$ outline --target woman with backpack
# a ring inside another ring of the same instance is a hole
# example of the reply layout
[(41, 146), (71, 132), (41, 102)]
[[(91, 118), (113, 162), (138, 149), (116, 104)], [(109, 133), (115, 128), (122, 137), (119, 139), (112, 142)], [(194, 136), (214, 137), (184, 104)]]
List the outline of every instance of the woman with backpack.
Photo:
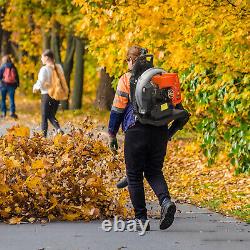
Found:
[(6, 105), (6, 99), (7, 93), (9, 94), (10, 102), (10, 115), (11, 117), (16, 119), (17, 117), (16, 113), (15, 112), (15, 91), (16, 89), (19, 85), (19, 79), (18, 72), (10, 57), (11, 56), (5, 55), (2, 59), (0, 70), (0, 85), (1, 95), (2, 99), (1, 104), (2, 115), (1, 116), (2, 118), (6, 117), (7, 108)]
[(67, 86), (63, 70), (60, 64), (55, 64), (54, 53), (50, 50), (45, 50), (41, 57), (41, 60), (43, 65), (39, 72), (37, 81), (33, 87), (33, 93), (37, 93), (40, 89), (41, 95), (41, 114), (42, 118), (41, 127), (44, 137), (47, 137), (48, 127), (48, 119), (56, 130), (57, 134), (58, 133), (64, 134), (60, 126), (58, 121), (55, 116), (58, 109), (60, 100), (64, 100), (68, 98), (68, 86)]

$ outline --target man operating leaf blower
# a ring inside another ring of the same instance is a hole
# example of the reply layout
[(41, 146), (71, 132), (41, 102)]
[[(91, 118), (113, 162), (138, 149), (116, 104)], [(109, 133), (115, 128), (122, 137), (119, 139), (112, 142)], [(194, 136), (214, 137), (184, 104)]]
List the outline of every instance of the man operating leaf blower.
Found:
[[(153, 56), (148, 54), (146, 49), (137, 46), (133, 46), (128, 49), (127, 56), (128, 72), (121, 76), (119, 80), (110, 115), (109, 126), (110, 146), (112, 150), (118, 150), (116, 135), (122, 123), (122, 128), (125, 133), (125, 138), (124, 151), (127, 177), (122, 180), (117, 184), (119, 189), (128, 185), (129, 194), (134, 208), (135, 216), (135, 220), (139, 223), (146, 223), (147, 218), (143, 180), (144, 176), (158, 198), (161, 208), (160, 230), (166, 229), (172, 225), (176, 208), (175, 204), (171, 200), (167, 185), (162, 172), (163, 164), (166, 153), (167, 143), (178, 130), (182, 129), (189, 119), (189, 114), (183, 107), (181, 103), (181, 96), (179, 79), (177, 73), (167, 73), (162, 69), (153, 67)], [(146, 230), (150, 230), (149, 223)], [(167, 126), (171, 123), (170, 127)]]

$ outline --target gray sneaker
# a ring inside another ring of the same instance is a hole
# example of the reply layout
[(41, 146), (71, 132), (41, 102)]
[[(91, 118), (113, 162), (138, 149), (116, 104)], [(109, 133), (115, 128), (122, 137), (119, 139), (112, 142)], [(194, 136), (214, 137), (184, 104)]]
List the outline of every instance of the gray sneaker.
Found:
[(162, 201), (161, 210), (160, 227), (161, 231), (162, 230), (169, 228), (172, 224), (174, 220), (174, 216), (176, 211), (176, 206), (174, 202), (173, 202), (169, 199), (164, 199), (163, 203)]

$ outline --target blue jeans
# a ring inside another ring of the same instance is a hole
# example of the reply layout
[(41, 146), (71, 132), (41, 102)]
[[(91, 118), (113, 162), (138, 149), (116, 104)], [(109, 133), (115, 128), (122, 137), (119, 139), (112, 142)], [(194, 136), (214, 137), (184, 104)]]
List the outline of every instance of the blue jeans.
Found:
[(1, 94), (2, 98), (1, 103), (1, 109), (3, 114), (6, 114), (7, 109), (6, 106), (6, 99), (7, 93), (9, 94), (10, 102), (10, 110), (11, 114), (15, 114), (15, 103), (14, 99), (15, 91), (16, 88), (13, 86), (1, 86)]

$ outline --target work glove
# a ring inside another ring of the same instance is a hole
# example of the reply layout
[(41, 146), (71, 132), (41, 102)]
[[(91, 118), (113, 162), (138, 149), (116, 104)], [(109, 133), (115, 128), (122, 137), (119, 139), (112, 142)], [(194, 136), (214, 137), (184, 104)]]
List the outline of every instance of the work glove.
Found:
[(112, 151), (115, 152), (118, 150), (118, 146), (117, 139), (115, 136), (110, 136), (109, 139), (109, 146)]

